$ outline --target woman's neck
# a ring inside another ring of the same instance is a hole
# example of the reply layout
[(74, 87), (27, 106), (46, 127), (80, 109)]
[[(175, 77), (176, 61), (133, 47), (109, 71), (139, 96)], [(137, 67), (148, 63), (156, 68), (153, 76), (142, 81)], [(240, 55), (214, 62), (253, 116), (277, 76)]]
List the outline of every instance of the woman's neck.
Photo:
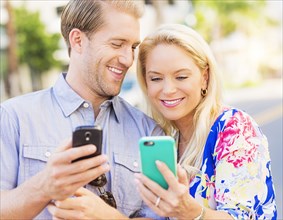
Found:
[(181, 127), (177, 127), (179, 128), (179, 132), (178, 149), (178, 157), (181, 158), (181, 157), (185, 151), (188, 146), (189, 143), (193, 134), (193, 125), (194, 124), (190, 123), (188, 125)]

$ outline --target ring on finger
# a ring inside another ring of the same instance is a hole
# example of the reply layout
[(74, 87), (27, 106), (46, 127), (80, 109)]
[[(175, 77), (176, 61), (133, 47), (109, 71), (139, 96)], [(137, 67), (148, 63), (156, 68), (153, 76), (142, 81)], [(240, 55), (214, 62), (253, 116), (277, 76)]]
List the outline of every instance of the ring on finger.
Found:
[(160, 202), (161, 198), (158, 196), (155, 203), (155, 206), (158, 207)]

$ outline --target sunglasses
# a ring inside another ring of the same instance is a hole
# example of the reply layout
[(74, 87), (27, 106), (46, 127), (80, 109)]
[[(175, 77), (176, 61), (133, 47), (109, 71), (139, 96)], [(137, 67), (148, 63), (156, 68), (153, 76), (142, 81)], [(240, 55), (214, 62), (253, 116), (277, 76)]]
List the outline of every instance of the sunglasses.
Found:
[(106, 174), (103, 174), (97, 178), (89, 183), (92, 186), (97, 187), (100, 194), (99, 197), (104, 200), (107, 204), (115, 208), (117, 208), (116, 202), (114, 197), (112, 193), (108, 191), (106, 191), (104, 187), (107, 183), (107, 179), (105, 175)]

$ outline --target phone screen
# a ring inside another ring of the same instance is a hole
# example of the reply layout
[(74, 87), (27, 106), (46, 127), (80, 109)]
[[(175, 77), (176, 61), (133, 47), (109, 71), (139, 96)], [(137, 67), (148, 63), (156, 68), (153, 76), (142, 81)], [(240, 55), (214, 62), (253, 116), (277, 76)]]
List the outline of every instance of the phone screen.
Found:
[(164, 162), (173, 173), (176, 177), (177, 161), (177, 156), (175, 144), (175, 140), (169, 136), (149, 136), (147, 137), (142, 137), (139, 142), (141, 162), (142, 168), (142, 173), (152, 180), (156, 182), (165, 189), (168, 189), (168, 185), (164, 178), (158, 169), (155, 162), (157, 160)]

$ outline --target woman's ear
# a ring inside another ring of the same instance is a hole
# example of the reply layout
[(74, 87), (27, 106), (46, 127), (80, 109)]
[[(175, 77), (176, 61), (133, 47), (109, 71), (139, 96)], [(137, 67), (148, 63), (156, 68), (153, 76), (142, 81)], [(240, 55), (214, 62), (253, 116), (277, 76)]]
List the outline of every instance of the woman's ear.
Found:
[(203, 70), (202, 79), (202, 89), (207, 89), (208, 85), (209, 77), (209, 68), (208, 67)]
[(72, 52), (73, 50), (76, 51), (77, 53), (81, 53), (82, 49), (82, 36), (83, 34), (79, 29), (75, 28), (74, 29), (73, 28), (69, 34), (69, 40)]

